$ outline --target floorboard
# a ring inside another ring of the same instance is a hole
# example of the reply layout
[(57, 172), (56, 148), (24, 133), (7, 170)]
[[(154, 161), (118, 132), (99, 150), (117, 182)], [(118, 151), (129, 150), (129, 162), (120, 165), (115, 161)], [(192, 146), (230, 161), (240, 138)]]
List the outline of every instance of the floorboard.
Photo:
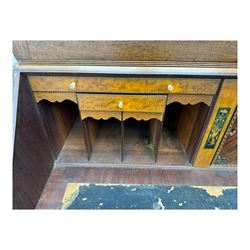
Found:
[(211, 186), (237, 186), (237, 169), (230, 168), (230, 170), (226, 169), (199, 169), (195, 168), (185, 169), (148, 169), (110, 168), (67, 167), (66, 167), (55, 167), (52, 172), (41, 197), (37, 205), (37, 209), (60, 209), (62, 200), (67, 184), (73, 182), (91, 183), (134, 184), (155, 184), (178, 185)]

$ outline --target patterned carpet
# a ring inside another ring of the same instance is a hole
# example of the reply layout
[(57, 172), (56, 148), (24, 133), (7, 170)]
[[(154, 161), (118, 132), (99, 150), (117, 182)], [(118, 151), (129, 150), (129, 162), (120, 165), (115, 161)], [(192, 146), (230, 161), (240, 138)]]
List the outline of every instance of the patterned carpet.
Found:
[(110, 184), (97, 184), (75, 183), (69, 183), (66, 188), (61, 207), (63, 209), (237, 209), (237, 187), (206, 186), (178, 186), (156, 185), (132, 185)]

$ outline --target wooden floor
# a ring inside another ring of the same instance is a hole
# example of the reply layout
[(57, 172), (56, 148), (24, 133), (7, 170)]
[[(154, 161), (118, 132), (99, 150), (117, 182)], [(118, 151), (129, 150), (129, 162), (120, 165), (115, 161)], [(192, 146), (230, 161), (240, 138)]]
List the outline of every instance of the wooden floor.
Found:
[(183, 168), (153, 169), (134, 169), (124, 168), (126, 169), (119, 168), (69, 167), (55, 167), (52, 172), (43, 193), (37, 206), (37, 209), (59, 209), (67, 184), (72, 182), (91, 183), (110, 183), (117, 184), (121, 183), (126, 184), (142, 184), (146, 183), (149, 184), (184, 185), (207, 186), (237, 186), (237, 172), (236, 168), (232, 168), (216, 169), (212, 168), (206, 169), (200, 169), (192, 167), (188, 167), (188, 169)]
[(150, 139), (148, 122), (142, 121), (139, 122), (133, 119), (129, 119), (125, 121), (124, 152), (124, 159), (123, 163), (120, 156), (121, 144), (119, 121), (114, 119), (110, 119), (106, 121), (100, 121), (98, 126), (96, 139), (93, 148), (92, 156), (90, 161), (87, 160), (87, 157), (84, 140), (79, 121), (76, 122), (55, 164), (58, 167), (95, 166), (107, 167), (114, 166), (123, 168), (132, 166), (152, 168), (163, 168), (167, 166), (186, 166), (190, 165), (183, 149), (175, 133), (171, 132), (164, 127), (158, 153), (157, 164), (154, 161), (152, 146)]

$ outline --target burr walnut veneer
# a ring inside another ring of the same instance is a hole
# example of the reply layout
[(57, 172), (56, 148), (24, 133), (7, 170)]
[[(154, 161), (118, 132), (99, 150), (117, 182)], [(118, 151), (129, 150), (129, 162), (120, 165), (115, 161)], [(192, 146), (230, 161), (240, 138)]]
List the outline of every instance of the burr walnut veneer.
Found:
[(133, 118), (137, 120), (148, 120), (155, 119), (158, 126), (153, 126), (154, 130), (150, 129), (153, 133), (151, 136), (153, 144), (155, 161), (156, 161), (161, 135), (162, 126), (166, 105), (172, 103), (177, 102), (185, 105), (190, 104), (194, 105), (200, 103), (204, 103), (208, 106), (210, 106), (220, 84), (221, 79), (191, 78), (186, 78), (126, 77), (119, 76), (103, 77), (65, 76), (28, 75), (28, 80), (34, 93), (35, 98), (38, 103), (42, 100), (47, 100), (51, 102), (61, 102), (65, 100), (70, 100), (78, 104), (79, 113), (83, 123), (83, 131), (89, 160), (90, 159), (94, 142), (89, 134), (91, 129), (87, 128), (92, 125), (84, 119), (90, 118), (94, 118), (95, 120), (115, 118), (121, 121), (121, 159), (123, 159), (123, 150), (124, 136), (123, 121), (129, 118)]

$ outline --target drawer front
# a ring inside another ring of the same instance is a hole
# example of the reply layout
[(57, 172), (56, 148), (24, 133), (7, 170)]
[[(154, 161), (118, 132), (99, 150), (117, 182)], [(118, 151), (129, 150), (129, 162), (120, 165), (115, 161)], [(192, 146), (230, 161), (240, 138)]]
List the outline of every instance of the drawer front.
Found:
[(150, 78), (112, 77), (88, 77), (56, 76), (28, 76), (33, 91), (57, 91), (80, 92), (119, 93), (166, 93), (164, 94), (171, 93), (198, 94), (208, 94), (212, 95), (215, 94), (220, 80), (216, 79), (195, 79), (173, 78)]
[(143, 95), (141, 96), (119, 95), (99, 95), (91, 94), (93, 95), (83, 94), (77, 94), (78, 104), (80, 110), (105, 111), (120, 111), (143, 112), (164, 112), (165, 107), (167, 98), (167, 96), (147, 96)]
[(28, 79), (30, 83), (31, 87), (33, 91), (42, 92), (40, 91), (52, 92), (50, 91), (57, 92), (76, 92), (76, 85), (77, 87), (76, 80), (77, 79), (76, 77), (72, 77), (44, 76), (28, 76)]

